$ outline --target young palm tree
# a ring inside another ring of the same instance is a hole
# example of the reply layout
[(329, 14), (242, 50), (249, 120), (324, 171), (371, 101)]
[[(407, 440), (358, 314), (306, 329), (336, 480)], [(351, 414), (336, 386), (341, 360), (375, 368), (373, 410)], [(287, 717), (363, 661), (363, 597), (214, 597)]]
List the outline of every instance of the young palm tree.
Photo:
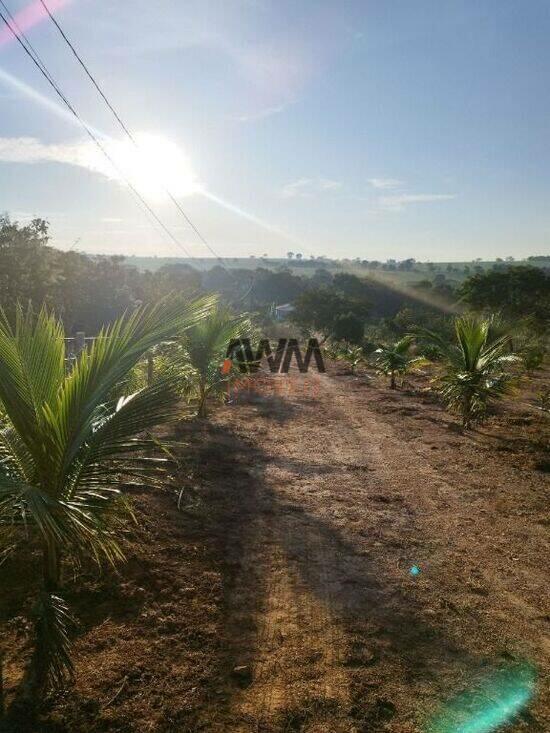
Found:
[(425, 357), (415, 357), (410, 354), (410, 350), (413, 342), (413, 336), (407, 336), (395, 343), (380, 347), (374, 353), (374, 367), (381, 373), (390, 377), (390, 389), (396, 389), (396, 379), (397, 375), (403, 375), (407, 373), (416, 366), (426, 363)]
[(440, 392), (451, 410), (461, 415), (464, 428), (470, 427), (473, 423), (484, 420), (489, 403), (499, 398), (510, 388), (513, 375), (510, 372), (510, 366), (521, 361), (518, 356), (510, 352), (510, 336), (505, 334), (491, 339), (491, 318), (482, 318), (471, 316), (455, 318), (456, 343), (449, 343), (442, 337), (432, 332), (422, 330), (421, 335), (437, 346), (443, 356), (443, 372), (439, 378)]
[(188, 399), (196, 402), (198, 417), (205, 417), (207, 413), (207, 399), (211, 396), (222, 396), (231, 374), (230, 372), (224, 373), (222, 366), (229, 345), (232, 340), (251, 335), (252, 327), (251, 321), (246, 314), (235, 316), (218, 305), (202, 320), (186, 331), (185, 336), (182, 342), (191, 367), (191, 373), (187, 375), (185, 392)]
[(37, 317), (18, 308), (13, 327), (0, 310), (0, 522), (0, 542), (7, 532), (16, 544), (21, 535), (36, 540), (42, 555), (42, 585), (39, 596), (35, 656), (36, 681), (59, 683), (72, 671), (67, 630), (68, 610), (61, 596), (63, 560), (78, 562), (86, 558), (114, 563), (124, 558), (117, 531), (132, 512), (122, 490), (130, 484), (152, 487), (159, 484), (167, 467), (166, 459), (149, 455), (154, 443), (147, 435), (147, 431), (177, 412), (178, 379), (169, 375), (132, 395), (116, 397), (117, 389), (131, 369), (156, 344), (198, 321), (212, 304), (205, 300), (183, 306), (169, 301), (135, 310), (101, 331), (89, 351), (83, 351), (67, 374), (63, 325), (43, 309)]
[(355, 374), (356, 367), (364, 360), (364, 356), (362, 347), (346, 342), (341, 342), (335, 346), (331, 353), (332, 357), (337, 360), (344, 361), (349, 364), (351, 376)]

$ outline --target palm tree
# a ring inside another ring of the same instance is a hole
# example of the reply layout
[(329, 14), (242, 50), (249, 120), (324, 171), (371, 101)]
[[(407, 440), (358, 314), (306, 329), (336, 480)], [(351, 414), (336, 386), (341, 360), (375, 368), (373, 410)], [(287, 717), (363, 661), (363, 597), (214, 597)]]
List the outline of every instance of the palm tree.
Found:
[(337, 360), (344, 361), (349, 364), (351, 376), (355, 374), (356, 367), (364, 360), (364, 355), (362, 347), (345, 341), (339, 343), (331, 350), (330, 355)]
[(423, 357), (415, 357), (410, 354), (410, 350), (413, 342), (413, 336), (406, 336), (395, 343), (383, 346), (377, 349), (374, 353), (374, 367), (381, 373), (390, 377), (390, 389), (396, 389), (396, 376), (405, 374), (415, 367), (427, 362)]
[(177, 412), (178, 378), (169, 375), (131, 395), (121, 396), (119, 388), (127, 374), (153, 346), (197, 322), (212, 304), (205, 299), (182, 306), (171, 300), (139, 308), (102, 330), (88, 351), (83, 351), (67, 373), (63, 325), (44, 309), (36, 316), (18, 307), (13, 327), (0, 310), (0, 521), (0, 540), (6, 548), (8, 534), (16, 549), (23, 536), (40, 548), (42, 559), (42, 581), (39, 593), (34, 662), (34, 681), (42, 687), (48, 681), (59, 685), (72, 671), (68, 630), (69, 610), (61, 597), (64, 562), (78, 563), (87, 559), (114, 564), (125, 559), (118, 530), (133, 512), (122, 491), (129, 485), (158, 486), (167, 470), (167, 460), (150, 454), (156, 445), (146, 432)]
[(182, 343), (191, 367), (191, 373), (187, 375), (185, 392), (188, 399), (197, 403), (197, 417), (207, 417), (207, 398), (214, 395), (222, 396), (231, 374), (230, 364), (228, 370), (221, 368), (229, 346), (231, 341), (251, 335), (252, 325), (247, 314), (236, 316), (218, 305), (203, 319), (186, 332)]
[(440, 386), (439, 390), (451, 410), (460, 414), (464, 428), (483, 420), (490, 402), (502, 397), (509, 389), (513, 376), (509, 370), (510, 366), (521, 361), (519, 357), (510, 351), (510, 334), (505, 334), (495, 338), (491, 337), (492, 318), (481, 318), (473, 316), (455, 318), (456, 343), (450, 343), (440, 336), (430, 331), (420, 331), (421, 335), (437, 346), (443, 356), (443, 372), (438, 379)]

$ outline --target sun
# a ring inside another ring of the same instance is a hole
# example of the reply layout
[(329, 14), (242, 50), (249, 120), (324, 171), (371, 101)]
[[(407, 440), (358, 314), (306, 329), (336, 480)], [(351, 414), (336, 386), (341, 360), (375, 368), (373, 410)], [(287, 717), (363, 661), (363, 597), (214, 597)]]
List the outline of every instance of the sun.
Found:
[(134, 135), (135, 144), (129, 139), (118, 140), (108, 139), (102, 143), (113, 162), (113, 167), (96, 148), (86, 146), (83, 153), (86, 158), (86, 165), (121, 183), (129, 181), (143, 197), (157, 201), (165, 200), (168, 190), (173, 196), (182, 197), (197, 193), (200, 189), (189, 158), (180, 146), (162, 135), (142, 132)]

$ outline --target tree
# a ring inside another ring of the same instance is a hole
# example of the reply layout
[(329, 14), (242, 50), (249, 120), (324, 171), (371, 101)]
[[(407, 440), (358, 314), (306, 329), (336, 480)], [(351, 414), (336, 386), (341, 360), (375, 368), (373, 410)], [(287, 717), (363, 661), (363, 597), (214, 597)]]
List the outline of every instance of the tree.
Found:
[(298, 260), (302, 260), (303, 255), (301, 254), (303, 253), (297, 253), (296, 255), (296, 259)]
[(305, 282), (301, 277), (291, 274), (293, 273), (286, 267), (277, 273), (265, 268), (258, 268), (255, 272), (252, 294), (253, 305), (267, 305), (275, 303), (279, 304), (291, 302), (305, 289)]
[(14, 316), (16, 302), (38, 304), (38, 307), (49, 298), (52, 286), (56, 283), (55, 251), (48, 247), (48, 225), (43, 219), (35, 219), (27, 226), (21, 226), (16, 222), (12, 223), (8, 216), (0, 216), (0, 305), (9, 315)]
[(352, 314), (359, 319), (364, 320), (369, 312), (367, 304), (338, 292), (332, 288), (322, 287), (314, 287), (301, 294), (294, 303), (295, 309), (289, 319), (306, 332), (319, 332), (323, 341), (334, 334), (337, 318), (342, 315)]
[(444, 338), (433, 332), (424, 330), (420, 332), (422, 337), (437, 347), (443, 358), (442, 372), (438, 379), (440, 393), (451, 411), (456, 412), (461, 416), (464, 428), (468, 428), (475, 422), (480, 422), (485, 418), (489, 404), (505, 394), (511, 383), (510, 367), (521, 360), (510, 351), (510, 337), (506, 335), (495, 338), (491, 337), (492, 319), (466, 316), (455, 319), (455, 343), (450, 343)]
[(290, 251), (288, 253), (287, 251), (287, 256), (290, 261), (294, 256), (294, 253)]
[(482, 312), (491, 312), (500, 311), (504, 317), (513, 319), (531, 316), (542, 325), (550, 323), (550, 274), (539, 268), (531, 266), (515, 265), (500, 271), (481, 272), (467, 279), (462, 285), (459, 292), (462, 300), (475, 310)]
[(163, 296), (170, 292), (184, 293), (187, 295), (196, 294), (200, 290), (202, 283), (201, 273), (186, 263), (175, 263), (162, 266), (155, 274), (155, 279), (158, 283), (157, 286), (160, 292), (155, 295)]
[(0, 534), (5, 544), (37, 542), (42, 552), (42, 582), (38, 594), (34, 670), (36, 683), (42, 688), (48, 680), (58, 685), (72, 670), (68, 629), (68, 609), (62, 597), (64, 562), (93, 561), (115, 563), (125, 559), (118, 532), (132, 511), (122, 491), (127, 484), (156, 487), (165, 476), (167, 460), (155, 457), (156, 442), (147, 437), (147, 431), (177, 413), (177, 394), (175, 378), (168, 377), (132, 395), (124, 395), (120, 384), (145, 353), (159, 342), (176, 334), (202, 316), (208, 303), (195, 302), (182, 306), (167, 302), (138, 309), (102, 331), (88, 352), (83, 351), (67, 374), (63, 325), (43, 309), (38, 316), (18, 308), (13, 327), (0, 311), (0, 473)]
[(344, 314), (339, 314), (334, 320), (333, 338), (338, 341), (345, 341), (351, 344), (359, 344), (363, 341), (365, 327), (364, 320), (353, 313), (351, 312)]
[(186, 331), (182, 343), (190, 363), (191, 372), (185, 374), (186, 383), (185, 392), (188, 399), (197, 404), (197, 416), (202, 418), (207, 416), (207, 399), (213, 395), (222, 396), (230, 376), (230, 371), (224, 373), (222, 366), (229, 344), (236, 339), (251, 335), (252, 327), (251, 321), (246, 314), (235, 316), (218, 305), (206, 317)]
[(396, 389), (396, 376), (399, 375), (403, 376), (416, 366), (426, 363), (425, 358), (412, 356), (410, 352), (413, 342), (413, 336), (407, 336), (394, 343), (383, 346), (377, 349), (374, 353), (374, 367), (381, 373), (390, 377), (390, 389)]
[(332, 284), (333, 278), (332, 274), (325, 268), (317, 268), (311, 278), (311, 282), (316, 285), (323, 286), (329, 286)]

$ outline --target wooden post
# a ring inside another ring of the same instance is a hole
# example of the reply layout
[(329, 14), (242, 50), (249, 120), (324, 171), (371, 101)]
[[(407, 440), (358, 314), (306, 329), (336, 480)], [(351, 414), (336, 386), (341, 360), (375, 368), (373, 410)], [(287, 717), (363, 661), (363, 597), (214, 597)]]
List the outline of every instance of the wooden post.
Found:
[(149, 352), (147, 356), (147, 385), (148, 387), (152, 386), (154, 375), (154, 361), (152, 352)]

